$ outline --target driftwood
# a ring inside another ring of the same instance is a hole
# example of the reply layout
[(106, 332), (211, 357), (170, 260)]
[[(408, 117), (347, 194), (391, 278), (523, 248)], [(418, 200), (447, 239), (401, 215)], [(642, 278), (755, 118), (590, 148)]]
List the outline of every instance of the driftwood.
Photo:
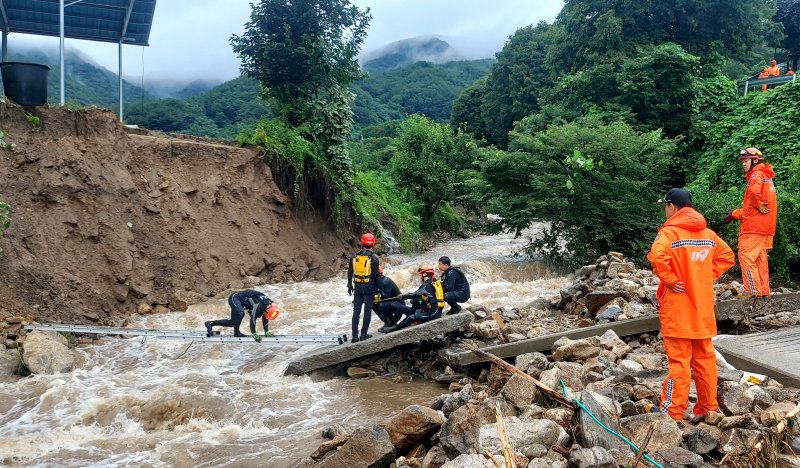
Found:
[[(788, 424), (788, 420), (796, 416), (800, 413), (800, 402), (790, 412), (786, 414), (779, 424), (775, 428), (775, 434), (779, 434), (783, 432)], [(759, 441), (754, 447), (754, 451), (760, 451), (763, 446), (763, 441)]]
[(563, 406), (573, 409), (575, 409), (574, 403), (560, 393), (552, 389), (537, 379), (529, 375), (494, 355), (486, 352), (480, 349), (476, 346), (468, 343), (465, 347), (480, 357), (491, 362), (508, 371), (534, 384), (546, 395)]
[(645, 450), (650, 441), (655, 429), (656, 425), (654, 422), (649, 429), (643, 441), (643, 442), (639, 448), (639, 452), (637, 456), (633, 465), (634, 468), (637, 468), (640, 461), (645, 453)]
[(514, 455), (514, 451), (511, 445), (507, 434), (505, 428), (503, 416), (499, 401), (496, 406), (496, 412), (498, 435), (502, 445), (505, 464), (506, 468), (517, 468), (516, 461)]

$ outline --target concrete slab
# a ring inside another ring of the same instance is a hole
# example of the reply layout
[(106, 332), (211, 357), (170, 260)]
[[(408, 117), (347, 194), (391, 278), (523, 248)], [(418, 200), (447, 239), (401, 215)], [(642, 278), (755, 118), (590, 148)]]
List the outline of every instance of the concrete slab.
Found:
[(714, 343), (717, 350), (725, 357), (728, 362), (739, 370), (765, 374), (788, 386), (800, 387), (800, 327), (791, 327), (771, 331), (739, 336), (724, 335), (717, 338)]
[(377, 333), (372, 338), (365, 341), (321, 348), (293, 359), (289, 364), (285, 372), (286, 375), (301, 375), (312, 371), (388, 350), (396, 347), (434, 338), (435, 336), (462, 329), (471, 323), (473, 319), (472, 314), (466, 312), (453, 315), (445, 316), (427, 323), (409, 327), (389, 334)]
[[(500, 358), (512, 357), (531, 352), (549, 351), (554, 343), (563, 336), (572, 339), (577, 339), (601, 335), (611, 328), (619, 337), (660, 330), (659, 318), (656, 314), (639, 318), (575, 329), (510, 343), (485, 347), (481, 349)], [(449, 355), (445, 358), (454, 365), (466, 365), (483, 361), (480, 357), (469, 351)]]
[(716, 302), (716, 315), (717, 321), (729, 320), (738, 322), (750, 318), (772, 314), (779, 312), (786, 311), (796, 310), (800, 309), (800, 293), (792, 292), (794, 293), (776, 294), (766, 297), (759, 297), (752, 299), (738, 299)]

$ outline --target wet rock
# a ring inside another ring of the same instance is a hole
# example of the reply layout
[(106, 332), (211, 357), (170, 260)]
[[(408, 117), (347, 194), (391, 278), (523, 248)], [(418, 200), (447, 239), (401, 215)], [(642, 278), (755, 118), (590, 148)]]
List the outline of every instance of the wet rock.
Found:
[(531, 404), (537, 392), (537, 388), (534, 383), (517, 375), (513, 375), (503, 387), (501, 393), (511, 404), (521, 410)]
[(679, 447), (669, 447), (656, 451), (652, 454), (652, 458), (663, 466), (673, 468), (683, 467), (698, 468), (702, 468), (706, 466), (701, 456), (683, 448)]
[(648, 451), (656, 451), (663, 448), (676, 447), (681, 443), (682, 437), (682, 433), (677, 423), (665, 413), (647, 413), (621, 419), (621, 424), (622, 428), (632, 441), (643, 441), (650, 428), (655, 424), (655, 429), (648, 445)]
[[(574, 391), (578, 392), (582, 390), (584, 386), (582, 377), (584, 372), (582, 365), (574, 362), (558, 362), (553, 365), (561, 371), (561, 379), (568, 388)], [(560, 389), (560, 385), (553, 388)]]
[(63, 372), (67, 372), (72, 369), (75, 357), (73, 351), (69, 349), (66, 338), (60, 334), (55, 332), (45, 332), (35, 331), (28, 334), (23, 345), (23, 354), (22, 359), (24, 363), (33, 374), (54, 374)]
[(628, 302), (623, 308), (623, 313), (628, 317), (632, 319), (637, 318), (641, 316), (654, 314), (656, 311), (654, 307), (648, 304), (644, 304), (639, 302)]
[(138, 313), (142, 315), (147, 315), (153, 313), (153, 307), (149, 304), (142, 302), (137, 307), (137, 313)]
[(652, 353), (643, 353), (636, 352), (627, 355), (626, 359), (634, 361), (638, 363), (645, 369), (651, 370), (658, 369), (663, 369), (664, 367), (661, 355)]
[[(524, 453), (525, 447), (537, 444), (547, 447), (554, 445), (565, 445), (569, 439), (567, 432), (559, 425), (549, 419), (529, 420), (521, 422), (515, 422), (510, 419), (504, 419), (506, 432), (511, 446)], [(493, 453), (502, 453), (502, 446), (498, 433), (496, 424), (487, 424), (480, 426), (478, 452), (483, 453), (486, 448)]]
[(404, 452), (423, 440), (432, 433), (438, 430), (445, 421), (444, 417), (439, 412), (420, 405), (410, 405), (390, 419), (386, 427), (391, 442), (398, 451)]
[(755, 406), (762, 409), (767, 408), (775, 404), (775, 401), (769, 393), (759, 386), (751, 386), (747, 388), (747, 392), (753, 397)]
[(539, 352), (532, 353), (528, 353), (517, 356), (515, 366), (521, 370), (535, 377), (539, 376), (541, 372), (547, 369), (548, 361), (547, 357), (543, 354)]
[(322, 432), (322, 436), (327, 439), (333, 439), (338, 436), (342, 436), (347, 437), (352, 433), (352, 430), (346, 426), (336, 423), (331, 426), (324, 428)]
[(620, 273), (627, 274), (632, 274), (635, 270), (635, 265), (632, 263), (610, 262), (607, 269), (606, 274), (609, 278), (620, 278)]
[(717, 427), (704, 423), (700, 423), (689, 431), (689, 435), (685, 438), (684, 443), (685, 447), (692, 452), (701, 455), (706, 454), (713, 450), (719, 445), (722, 435), (722, 431)]
[(572, 419), (575, 413), (571, 410), (566, 408), (552, 408), (544, 411), (543, 417), (556, 423), (560, 426), (565, 429), (569, 429), (571, 425)]
[(719, 449), (721, 453), (728, 453), (732, 452), (741, 453), (745, 453), (750, 449), (754, 447), (761, 437), (761, 431), (738, 428), (723, 431)]
[(781, 454), (777, 454), (776, 459), (776, 468), (800, 468), (800, 459), (797, 455)]
[(427, 453), (427, 451), (424, 444), (418, 443), (410, 450), (406, 456), (407, 459), (419, 459), (419, 464), (421, 467), (421, 463)]
[(629, 344), (619, 345), (614, 347), (611, 351), (617, 359), (625, 358), (628, 354), (632, 352), (632, 348)]
[(372, 428), (358, 430), (333, 454), (321, 461), (315, 468), (339, 468), (344, 466), (353, 467), (388, 468), (395, 459), (395, 451), (386, 430), (377, 426)]
[(553, 354), (553, 359), (556, 361), (565, 361), (586, 360), (590, 358), (595, 357), (599, 354), (600, 348), (594, 345), (590, 340), (584, 339), (580, 339), (578, 340), (570, 340), (557, 348)]
[(736, 415), (740, 415), (748, 413), (752, 411), (754, 403), (754, 399), (745, 386), (735, 382), (726, 381), (718, 384), (718, 400), (720, 408), (727, 414)]
[(717, 426), (722, 430), (726, 430), (739, 427), (752, 427), (755, 423), (752, 414), (748, 413), (748, 414), (725, 417), (719, 422)]
[(640, 385), (636, 384), (638, 385), (633, 385), (632, 389), (633, 391), (632, 398), (635, 402), (643, 399), (654, 399), (658, 394), (656, 390), (644, 385)]
[(594, 447), (590, 448), (574, 448), (570, 451), (569, 460), (569, 465), (578, 468), (616, 468), (617, 465), (613, 457), (603, 447)]
[(606, 360), (602, 358), (592, 358), (587, 360), (583, 365), (584, 372), (592, 372), (601, 373), (607, 369), (610, 363)]
[(625, 400), (620, 403), (621, 413), (621, 417), (626, 417), (633, 416), (640, 413), (639, 412), (638, 408), (634, 402), (630, 400)]
[(449, 461), (444, 450), (438, 445), (431, 448), (427, 453), (423, 459), (422, 464), (422, 468), (439, 468)]
[(729, 369), (719, 366), (718, 369), (718, 382), (723, 382), (727, 381), (738, 382), (742, 379), (743, 375), (742, 371), (734, 369)]
[(717, 426), (724, 418), (724, 415), (721, 413), (713, 411), (709, 411), (706, 415), (705, 422), (713, 426)]
[(534, 444), (523, 447), (519, 451), (524, 455), (530, 460), (538, 458), (542, 458), (546, 456), (548, 452), (548, 448), (543, 445), (539, 444)]
[(511, 333), (507, 335), (508, 342), (512, 342), (511, 343), (527, 339), (527, 338), (526, 334), (512, 333)]
[(461, 406), (450, 415), (439, 433), (440, 444), (448, 456), (455, 458), (460, 454), (477, 453), (478, 435), (481, 426), (496, 422), (496, 405), (500, 403), (501, 413), (506, 416), (512, 416), (516, 414), (513, 408), (501, 398), (488, 398), (478, 411), (471, 410), (468, 406)]
[[(581, 411), (580, 416), (580, 422), (581, 434), (584, 446), (591, 447), (602, 447), (606, 449), (617, 449), (624, 452), (629, 452), (630, 448), (621, 440), (602, 429), (585, 411)], [(581, 393), (581, 401), (583, 405), (605, 425), (618, 433), (620, 429), (617, 421), (621, 411), (618, 405), (611, 399), (598, 393), (585, 390)]]
[[(643, 366), (637, 362), (627, 358), (620, 361), (617, 365), (619, 370), (627, 373), (633, 375), (645, 369)], [(628, 357), (632, 356), (629, 353)]]
[(606, 349), (611, 350), (616, 346), (624, 345), (626, 343), (612, 330), (607, 330), (600, 338), (600, 346)]
[(470, 332), (482, 338), (490, 339), (497, 338), (500, 334), (500, 327), (498, 323), (493, 320), (486, 320), (482, 322), (474, 323), (470, 324), (469, 328)]
[(587, 294), (583, 299), (587, 309), (591, 316), (595, 316), (602, 307), (612, 300), (619, 297), (628, 297), (623, 292), (617, 291), (608, 291), (605, 290), (601, 291), (594, 291)]
[[(441, 466), (444, 468), (495, 468), (495, 464), (483, 455), (471, 454), (462, 454)], [(494, 456), (493, 459), (502, 467), (506, 467), (502, 456)]]
[(556, 390), (560, 388), (559, 384), (562, 376), (560, 368), (554, 368), (542, 372), (539, 378), (540, 382), (551, 389)]
[(347, 375), (352, 378), (362, 378), (373, 377), (377, 375), (375, 371), (367, 369), (360, 367), (348, 367), (347, 371)]
[(442, 405), (441, 410), (446, 417), (450, 415), (454, 411), (465, 404), (471, 399), (472, 399), (475, 393), (471, 384), (468, 384), (458, 392), (447, 396)]
[(348, 441), (348, 437), (340, 435), (337, 435), (332, 439), (328, 441), (324, 442), (318, 447), (316, 451), (311, 454), (311, 459), (318, 460), (322, 458), (328, 453), (333, 450), (334, 450), (343, 445)]
[(4, 376), (13, 375), (17, 370), (21, 361), (20, 356), (18, 351), (14, 349), (10, 349), (0, 348), (0, 376)]
[(783, 420), (787, 413), (788, 413), (795, 408), (796, 404), (790, 401), (785, 401), (771, 406), (765, 409), (764, 410), (759, 417), (761, 424), (765, 426), (773, 426)]

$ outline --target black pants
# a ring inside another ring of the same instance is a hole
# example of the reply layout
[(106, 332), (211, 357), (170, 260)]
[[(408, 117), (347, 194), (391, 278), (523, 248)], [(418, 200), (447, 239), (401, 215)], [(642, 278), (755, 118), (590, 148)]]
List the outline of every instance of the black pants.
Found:
[(438, 309), (432, 312), (424, 312), (419, 309), (414, 309), (402, 305), (396, 309), (407, 316), (395, 326), (398, 329), (404, 328), (416, 323), (423, 323), (432, 320), (437, 319), (441, 317), (441, 310)]
[(245, 312), (240, 304), (232, 302), (232, 295), (228, 298), (228, 303), (231, 308), (231, 318), (227, 320), (216, 320), (210, 322), (211, 326), (233, 327), (234, 336), (247, 336), (240, 332), (240, 326), (243, 320)]
[(374, 305), (373, 309), (378, 317), (383, 321), (385, 325), (394, 326), (402, 316), (402, 312), (397, 309), (403, 305), (401, 301), (393, 300), (391, 301), (382, 302)]
[(452, 312), (457, 312), (461, 310), (461, 306), (457, 304), (460, 302), (462, 303), (468, 301), (469, 297), (465, 292), (459, 291), (445, 292), (445, 302), (450, 305)]
[(375, 291), (367, 290), (362, 292), (356, 289), (353, 295), (353, 306), (352, 327), (353, 337), (358, 337), (358, 325), (360, 316), (363, 308), (364, 314), (363, 323), (360, 336), (366, 335), (370, 324)]

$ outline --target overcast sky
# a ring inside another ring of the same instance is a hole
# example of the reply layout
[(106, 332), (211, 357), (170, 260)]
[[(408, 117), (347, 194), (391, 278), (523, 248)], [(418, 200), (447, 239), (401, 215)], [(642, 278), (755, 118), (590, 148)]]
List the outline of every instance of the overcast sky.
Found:
[[(250, 8), (248, 0), (158, 0), (148, 47), (123, 46), (123, 75), (130, 78), (136, 77), (192, 79), (208, 78), (226, 80), (239, 75), (239, 61), (229, 45), (230, 34), (242, 34), (244, 24), (249, 18)], [(490, 57), (501, 48), (508, 37), (518, 28), (544, 20), (551, 23), (563, 4), (563, 0), (350, 0), (361, 9), (369, 5), (373, 18), (361, 52), (369, 52), (394, 41), (419, 36), (436, 35), (446, 40), (468, 58)], [(84, 52), (96, 62), (115, 72), (117, 68), (117, 45), (67, 39), (66, 44)], [(15, 43), (35, 44), (50, 48), (58, 46), (58, 38), (42, 38), (11, 33), (9, 45), (12, 49)]]

